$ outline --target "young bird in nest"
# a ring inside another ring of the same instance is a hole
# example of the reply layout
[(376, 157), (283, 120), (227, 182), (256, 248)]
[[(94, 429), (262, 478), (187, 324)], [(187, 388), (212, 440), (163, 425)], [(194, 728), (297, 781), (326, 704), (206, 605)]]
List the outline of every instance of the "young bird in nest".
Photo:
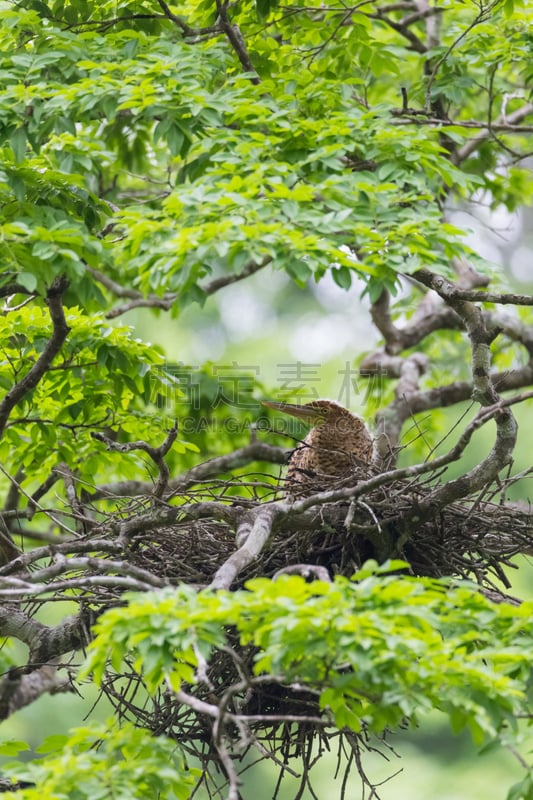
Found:
[(290, 500), (303, 497), (341, 485), (352, 477), (354, 481), (366, 478), (369, 474), (373, 450), (373, 441), (362, 419), (337, 403), (329, 400), (318, 400), (302, 405), (279, 402), (263, 401), (263, 405), (306, 421), (314, 425), (301, 444), (292, 453), (289, 460), (283, 495)]

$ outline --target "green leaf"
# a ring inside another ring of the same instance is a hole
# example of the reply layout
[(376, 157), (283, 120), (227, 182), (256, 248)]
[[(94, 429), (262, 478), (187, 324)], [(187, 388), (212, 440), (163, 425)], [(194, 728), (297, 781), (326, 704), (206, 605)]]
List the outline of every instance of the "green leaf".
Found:
[(22, 162), (25, 158), (27, 141), (27, 133), (24, 126), (20, 126), (14, 130), (9, 139), (16, 163)]
[(53, 734), (46, 737), (44, 741), (34, 751), (42, 754), (58, 752), (63, 750), (68, 739), (67, 735)]
[(13, 739), (0, 742), (0, 753), (4, 756), (14, 756), (18, 755), (18, 753), (26, 751), (31, 749), (29, 744), (23, 741)]
[(36, 276), (34, 274), (27, 272), (22, 272), (17, 275), (17, 282), (30, 292), (34, 292), (36, 290), (38, 283)]
[(351, 287), (352, 281), (352, 273), (349, 268), (345, 267), (340, 267), (332, 270), (332, 276), (336, 284), (341, 288), (347, 290)]
[(273, 10), (275, 10), (279, 5), (279, 0), (256, 0), (256, 6), (258, 17), (263, 20), (267, 19)]

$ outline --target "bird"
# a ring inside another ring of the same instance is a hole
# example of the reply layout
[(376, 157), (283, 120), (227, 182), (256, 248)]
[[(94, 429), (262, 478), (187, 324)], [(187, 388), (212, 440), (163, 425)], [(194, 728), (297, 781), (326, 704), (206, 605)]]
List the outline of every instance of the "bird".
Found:
[(306, 421), (315, 424), (301, 443), (290, 455), (284, 489), (284, 496), (288, 501), (302, 498), (344, 484), (350, 479), (359, 480), (368, 477), (373, 457), (373, 440), (362, 419), (333, 400), (317, 399), (305, 404), (294, 404), (264, 400), (262, 405)]

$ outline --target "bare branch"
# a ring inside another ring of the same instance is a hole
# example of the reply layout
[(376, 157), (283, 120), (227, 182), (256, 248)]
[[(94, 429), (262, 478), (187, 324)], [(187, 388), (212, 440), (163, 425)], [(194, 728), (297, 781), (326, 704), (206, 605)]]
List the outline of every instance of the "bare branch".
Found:
[[(289, 451), (284, 448), (278, 447), (257, 441), (253, 441), (248, 445), (225, 455), (216, 457), (197, 465), (181, 475), (169, 480), (168, 487), (168, 492), (165, 496), (165, 500), (169, 500), (176, 495), (186, 490), (195, 484), (200, 483), (219, 474), (243, 467), (254, 461), (262, 461), (279, 464), (286, 463)], [(151, 483), (137, 481), (126, 481), (117, 483), (101, 485), (92, 494), (87, 490), (82, 491), (82, 499), (96, 501), (100, 499), (112, 497), (116, 498), (148, 495), (152, 493), (153, 488)]]
[(284, 509), (284, 504), (278, 503), (260, 505), (250, 513), (253, 519), (248, 536), (244, 542), (217, 571), (210, 585), (211, 589), (229, 589), (242, 570), (255, 560), (264, 548), (271, 534), (273, 525), (276, 519)]
[(136, 450), (141, 450), (147, 453), (157, 466), (159, 471), (159, 475), (158, 480), (152, 494), (156, 497), (162, 497), (168, 484), (170, 472), (168, 466), (163, 457), (168, 453), (177, 437), (178, 428), (177, 421), (167, 434), (166, 438), (161, 446), (156, 448), (143, 441), (138, 441), (123, 443), (117, 443), (105, 435), (99, 432), (93, 432), (91, 435), (96, 439), (105, 443), (108, 449), (120, 452), (130, 452)]
[[(521, 135), (533, 132), (533, 126), (529, 125), (520, 125), (510, 122), (504, 123), (496, 122), (490, 126), (487, 122), (479, 120), (455, 120), (450, 118), (444, 119), (432, 116), (422, 110), (410, 111), (404, 114), (399, 110), (393, 114), (392, 125), (401, 125), (434, 126), (444, 129), (448, 126), (459, 127), (467, 129), (479, 130), (486, 133), (486, 138), (491, 135), (491, 132), (496, 132)], [(529, 109), (528, 114), (532, 112)]]
[(176, 300), (176, 295), (168, 296), (161, 298), (152, 295), (148, 297), (141, 297), (137, 299), (116, 307), (112, 309), (105, 315), (107, 319), (114, 319), (121, 315), (137, 308), (156, 308), (168, 311), (174, 304)]
[(25, 580), (29, 584), (43, 583), (66, 573), (75, 572), (99, 573), (107, 575), (121, 575), (144, 582), (146, 588), (162, 588), (168, 583), (148, 571), (126, 562), (92, 557), (78, 557), (80, 558), (56, 559), (54, 564), (42, 568), (34, 572), (29, 573)]
[[(28, 674), (21, 673), (19, 669), (11, 669), (0, 679), (0, 720), (6, 719), (16, 711), (32, 703), (44, 694), (53, 694), (73, 691), (72, 682), (68, 673), (62, 677), (56, 665), (52, 663), (41, 667)], [(13, 789), (13, 785), (7, 788)]]
[(87, 266), (87, 272), (98, 282), (118, 297), (130, 298), (135, 300), (144, 298), (143, 297), (142, 293), (119, 284), (97, 269)]
[[(179, 297), (179, 293), (166, 293), (161, 297), (155, 295), (143, 296), (140, 292), (123, 287), (97, 270), (88, 268), (94, 278), (118, 297), (130, 298), (130, 301), (112, 309), (106, 314), (107, 318), (112, 319), (136, 308), (158, 308), (166, 311), (170, 310)], [(261, 270), (273, 261), (272, 256), (267, 256), (259, 262), (251, 261), (244, 267), (240, 273), (221, 276), (209, 282), (203, 287), (199, 287), (200, 291), (208, 297), (227, 286), (243, 280)]]
[(66, 497), (72, 511), (74, 520), (79, 534), (82, 535), (88, 531), (85, 529), (93, 524), (91, 520), (85, 515), (83, 507), (76, 493), (75, 476), (71, 469), (64, 462), (57, 465), (54, 471), (61, 475), (65, 487)]
[(156, 0), (164, 13), (165, 17), (176, 24), (182, 31), (186, 36), (190, 36), (195, 34), (195, 31), (187, 24), (183, 18), (173, 13), (165, 1), (166, 0)]
[[(465, 381), (458, 381), (425, 391), (421, 391), (411, 395), (399, 397), (388, 406), (380, 411), (378, 415), (378, 428), (383, 424), (387, 429), (387, 434), (392, 446), (397, 446), (398, 440), (394, 435), (394, 431), (399, 432), (404, 422), (416, 414), (438, 408), (444, 408), (471, 399), (474, 388), (473, 382)], [(511, 371), (492, 373), (491, 378), (494, 385), (498, 387), (499, 392), (514, 390), (528, 386), (533, 383), (533, 363)]]
[[(460, 317), (452, 308), (445, 306), (436, 294), (427, 293), (422, 299), (410, 323), (405, 324), (403, 328), (399, 328), (394, 324), (390, 315), (390, 296), (387, 291), (383, 291), (377, 301), (371, 305), (371, 313), (373, 321), (385, 340), (385, 349), (387, 354), (396, 354), (405, 349), (411, 348), (430, 334), (440, 329), (463, 329), (464, 325)], [(375, 365), (376, 358), (374, 353), (365, 359), (361, 366), (362, 369), (372, 369)], [(435, 297), (440, 305), (435, 304)]]
[(151, 591), (155, 588), (161, 588), (152, 581), (148, 583), (129, 576), (111, 575), (84, 575), (78, 578), (67, 578), (44, 584), (33, 584), (14, 578), (5, 578), (0, 585), (0, 597), (15, 599), (21, 599), (64, 592), (71, 593), (75, 590), (81, 590), (85, 592), (93, 592), (97, 588), (108, 588), (122, 592), (130, 591), (139, 592)]
[(247, 73), (251, 73), (250, 79), (253, 84), (260, 85), (260, 79), (251, 60), (242, 34), (238, 25), (231, 22), (228, 12), (228, 3), (220, 0), (216, 0), (216, 5), (219, 17), (220, 27), (226, 36), (237, 56), (243, 68)]
[(498, 304), (509, 304), (523, 306), (533, 306), (533, 295), (528, 295), (512, 293), (505, 293), (489, 292), (478, 290), (469, 290), (452, 287), (450, 296), (454, 298), (471, 302), (484, 302)]
[[(489, 127), (488, 125), (484, 126), (482, 130), (455, 152), (452, 156), (453, 163), (457, 165), (461, 164), (465, 159), (478, 150), (480, 145), (490, 137), (493, 131), (508, 133), (524, 133), (531, 132), (533, 128), (522, 127), (518, 124), (524, 119), (533, 113), (533, 103), (527, 103), (521, 108), (510, 114), (505, 117), (501, 116)], [(500, 299), (493, 302), (503, 302)]]
[(420, 379), (427, 369), (429, 360), (423, 353), (415, 353), (405, 358), (396, 357), (382, 358), (380, 364), (387, 369), (387, 365), (393, 369), (393, 374), (397, 373), (398, 381), (395, 388), (396, 403), (381, 412), (377, 415), (376, 452), (382, 465), (389, 464), (394, 456), (394, 451), (399, 441), (402, 426), (404, 421), (401, 414), (390, 413), (397, 410), (397, 405), (407, 400), (418, 393)]
[(39, 503), (35, 501), (34, 496), (30, 495), (15, 478), (9, 474), (7, 470), (0, 463), (0, 472), (12, 483), (16, 483), (17, 487), (21, 494), (25, 496), (28, 500), (28, 507), (25, 511), (11, 510), (0, 512), (0, 516), (5, 520), (25, 518), (32, 519), (37, 510), (47, 515), (57, 526), (60, 530), (64, 530), (73, 535), (76, 535), (76, 531), (71, 529), (57, 516), (55, 511), (45, 510)]
[(0, 286), (0, 297), (9, 297), (13, 295), (20, 294), (28, 295), (30, 297), (36, 297), (35, 292), (31, 292), (25, 287), (21, 284), (13, 283)]
[(0, 515), (0, 564), (4, 564), (8, 563), (19, 556), (21, 552), (12, 539), (10, 532), (4, 519)]
[(38, 667), (63, 654), (79, 649), (87, 644), (90, 639), (88, 630), (94, 619), (94, 613), (87, 609), (82, 609), (78, 615), (66, 619), (56, 626), (45, 625), (13, 606), (0, 606), (0, 631), (2, 636), (15, 638), (26, 644), (29, 650), (28, 664)]
[(213, 280), (201, 289), (207, 295), (212, 295), (222, 288), (247, 278), (263, 269), (273, 261), (273, 257), (267, 256), (259, 262), (250, 261), (243, 269), (240, 273), (220, 277)]
[[(518, 299), (525, 305), (532, 304), (533, 298), (525, 295), (508, 295), (485, 292), (471, 287), (486, 285), (487, 279), (458, 263), (458, 284), (446, 283), (444, 292), (432, 284), (429, 271), (423, 284), (437, 290), (425, 293), (410, 321), (400, 327), (391, 319), (388, 294), (383, 293), (373, 305), (372, 314), (374, 322), (385, 338), (385, 351), (377, 351), (367, 356), (360, 365), (361, 376), (367, 377), (378, 374), (383, 378), (401, 378), (396, 387), (394, 401), (377, 413), (377, 449), (383, 463), (390, 463), (390, 457), (398, 445), (403, 424), (416, 413), (450, 405), (470, 399), (475, 389), (475, 384), (468, 381), (459, 381), (424, 391), (419, 390), (418, 379), (424, 370), (425, 361), (419, 362), (414, 354), (406, 358), (399, 355), (405, 349), (414, 347), (428, 335), (440, 329), (467, 330), (466, 322), (460, 315), (461, 302), (492, 302)], [(513, 314), (478, 309), (475, 313), (489, 343), (500, 333), (523, 345), (528, 352), (528, 363), (511, 371), (499, 373), (490, 372), (489, 380), (499, 392), (518, 389), (530, 385), (533, 380), (533, 330)], [(418, 274), (408, 279), (420, 283)]]
[[(510, 410), (502, 403), (490, 373), (491, 358), (490, 344), (495, 335), (487, 327), (481, 311), (474, 303), (457, 298), (454, 293), (455, 287), (449, 281), (426, 270), (420, 270), (416, 277), (425, 285), (439, 293), (463, 319), (472, 346), (472, 367), (473, 389), (472, 398), (484, 406), (501, 407), (501, 411), (494, 415), (496, 426), (496, 440), (490, 454), (466, 476), (450, 482), (433, 494), (441, 503), (445, 497), (447, 502), (473, 492), (491, 483), (503, 467), (511, 461), (517, 435), (517, 424)], [(432, 501), (428, 500), (428, 509)]]
[(83, 540), (75, 539), (56, 543), (32, 549), (22, 553), (8, 564), (0, 567), (0, 577), (22, 572), (32, 565), (43, 559), (52, 559), (58, 555), (68, 555), (78, 553), (94, 552), (118, 554), (122, 552), (122, 546), (114, 540), (92, 538)]

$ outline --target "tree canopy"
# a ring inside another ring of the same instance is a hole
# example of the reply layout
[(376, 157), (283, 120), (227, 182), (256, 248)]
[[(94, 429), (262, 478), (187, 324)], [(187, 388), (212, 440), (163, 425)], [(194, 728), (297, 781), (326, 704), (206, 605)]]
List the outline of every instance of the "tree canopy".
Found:
[[(247, 0), (204, 2), (29, 0), (1, 3), (0, 184), (0, 498), (0, 634), (3, 638), (0, 709), (3, 720), (41, 696), (95, 682), (113, 705), (115, 721), (76, 729), (43, 745), (44, 757), (6, 767), (6, 798), (190, 798), (196, 790), (235, 800), (252, 751), (281, 771), (271, 796), (282, 797), (284, 774), (301, 770), (299, 797), (314, 788), (310, 762), (334, 741), (347, 758), (341, 796), (349, 780), (378, 796), (361, 760), (365, 749), (435, 708), (445, 713), (456, 731), (467, 727), (479, 747), (493, 741), (519, 748), (527, 735), (532, 605), (512, 597), (506, 571), (516, 554), (532, 554), (530, 506), (508, 501), (509, 490), (531, 470), (512, 468), (519, 434), (515, 416), (533, 397), (533, 297), (510, 283), (505, 264), (487, 263), (452, 219), (454, 208), (518, 211), (532, 201), (533, 39), (528, 4), (517, 0), (309, 2)], [(161, 349), (141, 340), (122, 317), (149, 308), (160, 323), (192, 304), (204, 307), (229, 286), (275, 271), (285, 273), (299, 292), (329, 276), (342, 291), (360, 283), (381, 345), (352, 354), (361, 380), (369, 379), (369, 408), (374, 409), (375, 465), (368, 479), (336, 486), (290, 503), (278, 488), (278, 471), (288, 458), (287, 438), (268, 431), (276, 415), (259, 404), (273, 392), (246, 369), (232, 375), (239, 388), (229, 399), (215, 367), (172, 364)], [(489, 452), (469, 468), (462, 457), (480, 428), (491, 431)], [(450, 441), (438, 411), (458, 403), (468, 406)], [(402, 448), (406, 425), (429, 411), (433, 417), (412, 447)], [(532, 798), (533, 769), (524, 762), (525, 778), (509, 792), (509, 800)], [(16, 740), (3, 748), (10, 756), (28, 747)]]

